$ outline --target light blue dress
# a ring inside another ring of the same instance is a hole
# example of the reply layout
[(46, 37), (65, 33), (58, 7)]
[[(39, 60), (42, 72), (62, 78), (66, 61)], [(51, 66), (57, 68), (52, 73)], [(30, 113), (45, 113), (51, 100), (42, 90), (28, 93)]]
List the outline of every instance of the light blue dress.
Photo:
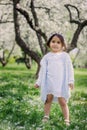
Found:
[(48, 94), (52, 94), (54, 98), (53, 97), (53, 101), (58, 101), (58, 97), (64, 97), (67, 102), (70, 96), (70, 94), (69, 83), (73, 83), (74, 85), (74, 75), (72, 63), (70, 57), (68, 53), (64, 52), (57, 53), (49, 52), (49, 53), (45, 55), (42, 59), (40, 63), (41, 65), (40, 71), (39, 72), (39, 76), (36, 82), (36, 84), (38, 84), (41, 88), (41, 97), (42, 101), (44, 101), (45, 103)]

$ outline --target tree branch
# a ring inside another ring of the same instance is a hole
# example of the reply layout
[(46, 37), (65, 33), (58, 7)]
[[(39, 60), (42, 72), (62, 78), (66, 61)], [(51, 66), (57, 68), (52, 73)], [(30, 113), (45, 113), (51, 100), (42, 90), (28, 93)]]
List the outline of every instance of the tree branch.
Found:
[[(66, 7), (69, 13), (70, 21), (70, 23), (74, 23), (79, 24), (81, 23), (80, 20), (81, 22), (79, 10), (78, 11), (77, 7), (74, 6), (69, 4), (65, 4), (64, 6)], [(76, 20), (72, 18), (72, 14), (70, 8), (68, 7), (74, 7), (72, 8), (76, 9), (77, 14), (78, 18), (78, 20)]]
[(34, 0), (31, 0), (31, 1), (30, 5), (32, 14), (34, 19), (35, 26), (39, 27), (39, 24), (36, 12), (34, 8)]
[(10, 52), (9, 53), (7, 58), (6, 59), (7, 63), (14, 49), (15, 45), (15, 43), (13, 43), (13, 46)]
[[(76, 31), (75, 31), (70, 45), (67, 50), (67, 52), (68, 52), (77, 47), (77, 42), (80, 34), (82, 30), (86, 25), (87, 27), (87, 20), (84, 20), (82, 23), (80, 17), (79, 9), (78, 11), (77, 7), (74, 6), (69, 4), (66, 4), (65, 6), (69, 12), (70, 22), (70, 23), (74, 23), (78, 25)], [(76, 9), (78, 16), (78, 18), (80, 21), (74, 20), (72, 19), (72, 15), (71, 11), (69, 7), (72, 7)]]
[(0, 3), (0, 5), (14, 5), (11, 3)]
[(44, 38), (45, 42), (47, 42), (47, 38), (45, 33), (43, 33), (43, 32), (39, 26), (39, 22), (37, 16), (37, 14), (35, 10), (34, 4), (34, 0), (31, 0), (30, 6), (31, 8), (31, 10), (33, 17), (35, 25), (35, 27), (38, 27), (39, 29), (40, 30), (36, 31), (36, 33), (38, 40), (42, 53), (43, 54), (45, 54), (47, 49), (43, 44), (42, 37)]
[(32, 2), (31, 3), (31, 8), (33, 9), (31, 9), (33, 16), (35, 24), (36, 25), (33, 24), (32, 19), (31, 20), (27, 11), (21, 8), (19, 4), (17, 4), (16, 8), (18, 12), (19, 12), (26, 18), (27, 22), (32, 29), (36, 32), (40, 46), (43, 54), (45, 54), (45, 53), (42, 46), (42, 42), (41, 35), (44, 39), (46, 43), (47, 41), (47, 37), (43, 31), (42, 33), (42, 31), (39, 27), (38, 19), (36, 13), (34, 9), (34, 6)]
[(38, 26), (34, 26), (33, 21), (32, 23), (32, 19), (30, 19), (28, 12), (20, 7), (21, 6), (17, 5), (16, 8), (18, 12), (19, 12), (26, 18), (27, 22), (33, 30), (41, 34), (46, 41), (47, 41), (47, 37), (44, 32), (42, 32), (40, 28)]
[(15, 22), (13, 21), (1, 21), (0, 19), (0, 24), (11, 23)]
[(40, 9), (46, 10), (44, 11), (49, 14), (51, 9), (50, 9), (46, 7), (41, 7), (37, 6), (36, 8), (36, 6), (33, 8)]
[(3, 51), (3, 57), (0, 57), (0, 61), (3, 66), (7, 66), (5, 65), (7, 64), (12, 53), (14, 49), (15, 45), (14, 43), (12, 47), (12, 48), (9, 53), (6, 59), (5, 56), (5, 51)]

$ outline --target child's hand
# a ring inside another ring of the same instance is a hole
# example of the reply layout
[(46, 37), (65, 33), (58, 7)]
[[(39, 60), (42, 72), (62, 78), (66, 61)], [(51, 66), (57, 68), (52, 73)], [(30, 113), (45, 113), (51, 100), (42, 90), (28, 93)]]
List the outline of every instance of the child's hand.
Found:
[(74, 88), (74, 84), (70, 83), (69, 86), (72, 91)]
[(34, 86), (35, 88), (39, 88), (39, 87), (36, 83)]

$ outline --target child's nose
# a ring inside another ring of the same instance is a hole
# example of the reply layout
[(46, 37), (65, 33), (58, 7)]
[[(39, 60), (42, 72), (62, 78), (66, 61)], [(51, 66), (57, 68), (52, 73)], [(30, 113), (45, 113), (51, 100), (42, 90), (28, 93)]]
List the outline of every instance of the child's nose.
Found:
[(57, 42), (55, 42), (55, 45), (57, 45)]

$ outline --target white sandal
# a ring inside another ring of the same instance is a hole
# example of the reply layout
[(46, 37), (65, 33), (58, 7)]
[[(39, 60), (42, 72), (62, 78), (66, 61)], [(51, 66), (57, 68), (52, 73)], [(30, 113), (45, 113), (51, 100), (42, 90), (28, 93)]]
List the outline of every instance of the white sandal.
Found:
[(47, 122), (49, 120), (49, 116), (44, 116), (42, 120), (43, 123)]
[(69, 126), (70, 126), (70, 121), (66, 119), (64, 120), (66, 125)]

